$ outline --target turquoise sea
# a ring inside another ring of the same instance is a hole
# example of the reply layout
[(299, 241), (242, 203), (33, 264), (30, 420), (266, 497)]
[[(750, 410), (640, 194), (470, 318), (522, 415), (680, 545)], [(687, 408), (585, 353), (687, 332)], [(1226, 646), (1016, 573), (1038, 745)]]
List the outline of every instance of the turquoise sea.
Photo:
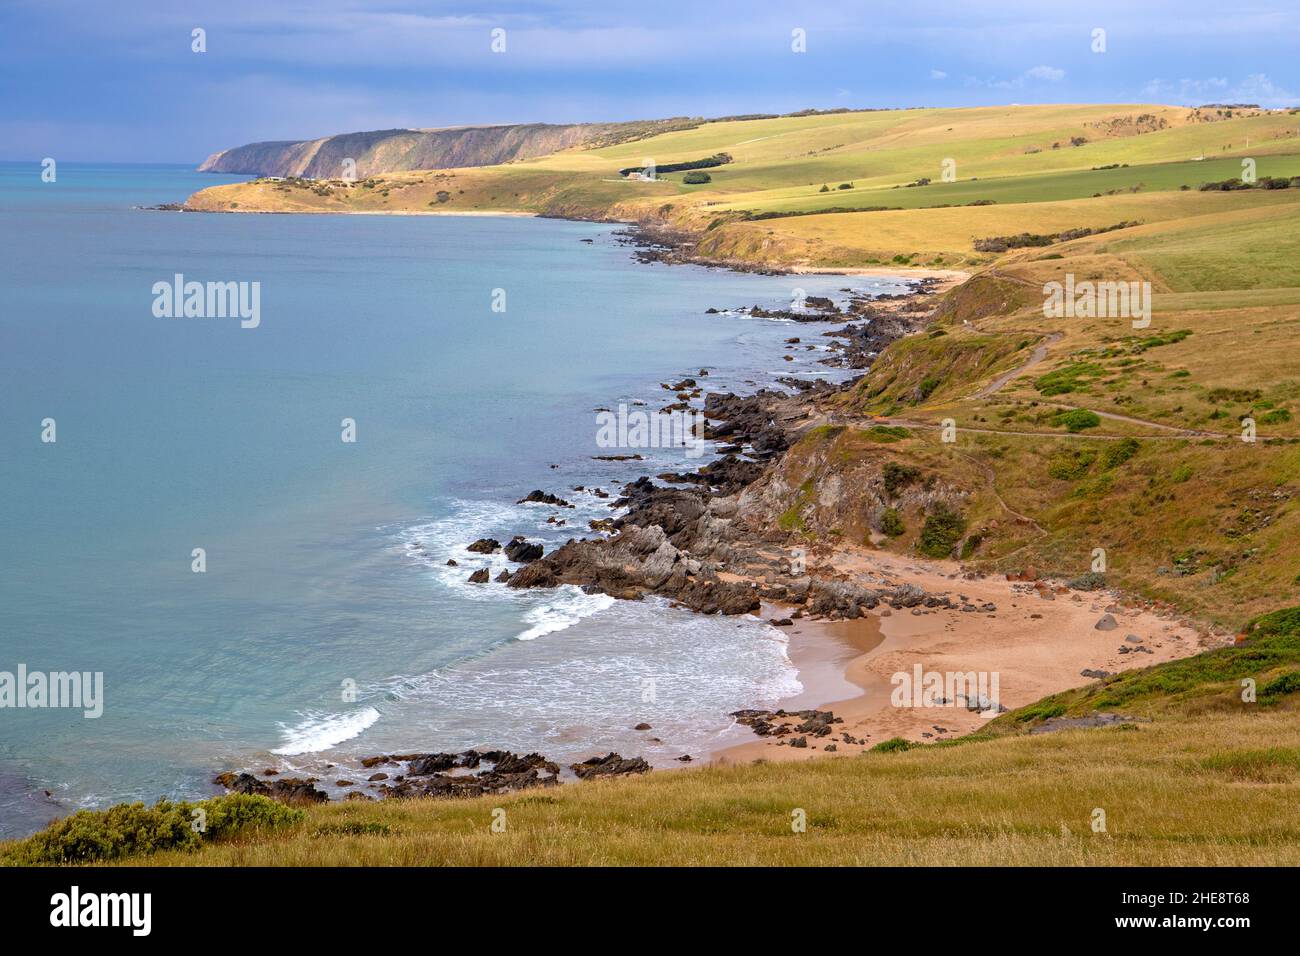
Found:
[[(57, 813), (124, 800), (210, 794), (215, 770), (270, 767), (308, 772), (382, 750), (450, 750), (485, 744), (571, 760), (615, 749), (662, 765), (747, 737), (726, 715), (739, 707), (773, 705), (801, 688), (778, 631), (755, 619), (703, 618), (656, 602), (626, 603), (578, 591), (520, 592), (465, 581), (472, 570), (509, 564), (464, 551), (476, 537), (524, 534), (550, 549), (610, 512), (620, 481), (701, 463), (664, 448), (644, 462), (596, 462), (596, 407), (671, 401), (660, 385), (707, 368), (709, 389), (750, 391), (783, 375), (835, 377), (810, 350), (780, 361), (786, 336), (820, 343), (819, 328), (704, 311), (746, 305), (785, 308), (796, 286), (816, 295), (902, 290), (901, 280), (766, 276), (636, 262), (611, 225), (509, 217), (207, 215), (145, 210), (230, 178), (179, 167), (60, 165), (56, 183), (42, 183), (38, 163), (0, 163), (0, 670), (104, 672), (104, 716), (87, 720), (79, 710), (0, 709), (0, 836), (29, 832)], [(151, 288), (180, 272), (187, 280), (260, 283), (260, 326), (242, 329), (237, 319), (156, 318)], [(575, 510), (514, 503), (535, 487), (563, 496)], [(658, 745), (630, 729), (641, 720), (654, 724)], [(356, 442), (341, 441), (343, 419), (356, 421)], [(570, 490), (578, 485), (610, 491), (609, 500)], [(57, 441), (41, 441), (44, 420), (55, 420)], [(206, 572), (192, 571), (194, 548), (205, 550)]]

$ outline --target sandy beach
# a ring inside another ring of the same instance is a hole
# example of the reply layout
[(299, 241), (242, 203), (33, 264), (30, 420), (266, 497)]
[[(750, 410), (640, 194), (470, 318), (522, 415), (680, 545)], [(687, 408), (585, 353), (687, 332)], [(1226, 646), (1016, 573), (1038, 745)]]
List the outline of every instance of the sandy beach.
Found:
[[(914, 583), (931, 593), (963, 597), (976, 606), (992, 602), (998, 610), (986, 613), (942, 608), (891, 609), (883, 604), (856, 621), (825, 621), (804, 616), (783, 629), (789, 637), (789, 654), (805, 690), (781, 705), (783, 710), (830, 710), (842, 720), (827, 737), (808, 737), (806, 748), (788, 745), (799, 734), (755, 738), (711, 755), (715, 764), (809, 759), (828, 754), (855, 754), (896, 736), (919, 742), (949, 739), (978, 730), (987, 718), (962, 706), (900, 707), (891, 705), (892, 675), (912, 672), (918, 663), (925, 672), (997, 672), (1002, 706), (1010, 710), (1091, 681), (1080, 673), (1086, 669), (1113, 673), (1192, 655), (1230, 640), (1175, 616), (1115, 603), (1111, 591), (1074, 591), (1059, 583), (1009, 581), (1002, 577), (965, 577), (957, 562), (916, 561), (886, 553), (856, 549), (835, 553), (830, 564), (868, 586)], [(764, 619), (784, 617), (787, 609), (764, 605)], [(1114, 629), (1100, 631), (1095, 625), (1108, 613), (1116, 620)]]

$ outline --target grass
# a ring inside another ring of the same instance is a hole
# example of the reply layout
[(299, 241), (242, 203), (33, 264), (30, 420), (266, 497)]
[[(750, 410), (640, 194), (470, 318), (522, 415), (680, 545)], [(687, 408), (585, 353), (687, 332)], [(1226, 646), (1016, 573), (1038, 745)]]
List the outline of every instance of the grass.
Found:
[[(589, 782), (492, 799), (332, 804), (308, 809), (304, 821), (278, 833), (258, 832), (189, 851), (166, 851), (122, 862), (155, 865), (279, 866), (284, 865), (942, 865), (1294, 865), (1300, 862), (1300, 725), (1293, 712), (1262, 711), (1145, 723), (1135, 731), (1090, 730), (1005, 738), (959, 746), (929, 747), (813, 761), (663, 772), (632, 780)], [(1107, 812), (1107, 833), (1092, 833), (1090, 817), (1099, 806)], [(505, 832), (492, 832), (493, 810), (505, 810)], [(806, 813), (806, 832), (791, 829), (797, 809)]]

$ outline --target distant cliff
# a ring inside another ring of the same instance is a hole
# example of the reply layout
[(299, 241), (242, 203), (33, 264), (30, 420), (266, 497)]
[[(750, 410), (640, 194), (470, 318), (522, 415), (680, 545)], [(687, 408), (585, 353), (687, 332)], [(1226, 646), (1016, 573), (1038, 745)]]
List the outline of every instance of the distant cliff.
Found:
[(250, 144), (214, 153), (198, 167), (202, 171), (271, 176), (295, 176), (309, 178), (342, 178), (347, 158), (356, 161), (355, 174), (362, 177), (403, 170), (483, 166), (539, 156), (575, 146), (604, 146), (693, 125), (697, 120), (673, 119), (646, 122), (560, 125), (540, 124), (458, 127), (439, 129), (397, 129), (342, 134), (309, 141), (277, 141)]

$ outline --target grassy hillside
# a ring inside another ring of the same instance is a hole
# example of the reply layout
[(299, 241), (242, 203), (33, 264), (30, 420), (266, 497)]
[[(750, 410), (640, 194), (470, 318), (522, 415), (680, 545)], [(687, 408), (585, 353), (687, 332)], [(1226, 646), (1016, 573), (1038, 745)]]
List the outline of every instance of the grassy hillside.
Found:
[[(501, 797), (454, 801), (351, 802), (309, 808), (294, 817), (255, 807), (256, 798), (241, 798), (241, 826), (197, 842), (178, 814), (181, 847), (113, 861), (159, 865), (936, 865), (1297, 865), (1300, 853), (1300, 607), (1257, 621), (1240, 645), (1136, 671), (1005, 714), (978, 736), (932, 745), (813, 761), (661, 772), (637, 779), (582, 783)], [(61, 847), (86, 848), (99, 815), (88, 815), (74, 840), (34, 839), (0, 848), (0, 862), (56, 861)], [(1063, 716), (1100, 711), (1130, 718), (1108, 727), (1031, 734)], [(1257, 700), (1242, 702), (1240, 681), (1257, 679)], [(1105, 830), (1094, 828), (1102, 810)]]
[[(1039, 106), (851, 112), (705, 123), (646, 137), (599, 148), (572, 148), (508, 165), (453, 170), (378, 174), (359, 185), (336, 180), (243, 184), (207, 189), (190, 200), (192, 208), (292, 211), (506, 211), (651, 220), (707, 235), (706, 255), (778, 264), (867, 265), (906, 255), (975, 263), (988, 260), (973, 253), (967, 212), (985, 216), (971, 225), (996, 230), (1009, 221), (1046, 224), (1084, 220), (1108, 225), (1126, 218), (1166, 219), (1223, 209), (1223, 196), (1198, 194), (1177, 205), (1132, 206), (1132, 200), (1240, 175), (1242, 157), (1255, 159), (1258, 176), (1300, 176), (1300, 117), (1290, 112), (1202, 111), (1160, 106), (1102, 106)], [(710, 183), (687, 186), (682, 172), (666, 173), (654, 182), (624, 179), (618, 171), (633, 166), (690, 162), (721, 153), (732, 161), (709, 170)], [(909, 210), (980, 203), (1031, 205), (1076, 200), (1081, 206), (1020, 210), (1020, 216), (985, 207), (920, 218), (861, 209)], [(1249, 205), (1279, 200), (1254, 194), (1232, 196), (1228, 202)], [(952, 160), (953, 182), (943, 182), (947, 160)]]

